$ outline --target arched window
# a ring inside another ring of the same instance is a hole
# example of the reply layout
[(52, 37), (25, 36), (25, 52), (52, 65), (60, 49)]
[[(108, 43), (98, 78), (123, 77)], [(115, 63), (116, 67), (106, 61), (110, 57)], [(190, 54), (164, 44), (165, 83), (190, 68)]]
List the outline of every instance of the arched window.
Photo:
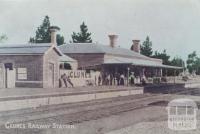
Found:
[(64, 69), (71, 70), (72, 68), (70, 64), (68, 63), (64, 63)]

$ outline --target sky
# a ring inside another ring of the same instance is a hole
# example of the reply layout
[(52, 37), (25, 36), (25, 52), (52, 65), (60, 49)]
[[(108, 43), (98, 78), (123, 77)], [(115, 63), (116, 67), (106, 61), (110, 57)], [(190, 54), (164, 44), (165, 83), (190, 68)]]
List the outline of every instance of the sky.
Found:
[(165, 48), (169, 54), (173, 57), (178, 56), (186, 60), (188, 54), (196, 50), (200, 56), (200, 0), (0, 0), (0, 34), (7, 34), (8, 40), (4, 43), (12, 44), (27, 43), (30, 37), (35, 35), (35, 32), (38, 26), (41, 25), (42, 21), (47, 14), (50, 18), (51, 24), (59, 26), (62, 29), (58, 32), (65, 37), (65, 42), (70, 42), (72, 32), (78, 32), (80, 24), (84, 21), (92, 35), (93, 42), (97, 42), (105, 45), (109, 45), (108, 34), (117, 34), (118, 36), (117, 45), (123, 48), (129, 49), (131, 47), (133, 39), (140, 39), (142, 44), (148, 34), (153, 44), (153, 50), (163, 51)]

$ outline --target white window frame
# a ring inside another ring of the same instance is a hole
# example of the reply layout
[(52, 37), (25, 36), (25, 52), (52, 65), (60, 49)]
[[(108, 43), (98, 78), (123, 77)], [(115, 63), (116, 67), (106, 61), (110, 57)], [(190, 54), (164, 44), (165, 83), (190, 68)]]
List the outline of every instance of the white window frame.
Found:
[(17, 79), (20, 80), (27, 80), (27, 68), (17, 68)]

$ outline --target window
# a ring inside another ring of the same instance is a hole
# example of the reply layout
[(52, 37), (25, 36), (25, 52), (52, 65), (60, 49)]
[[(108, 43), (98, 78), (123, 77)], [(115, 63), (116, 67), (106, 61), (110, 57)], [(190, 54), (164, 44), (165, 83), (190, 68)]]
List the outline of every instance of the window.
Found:
[(13, 70), (13, 64), (11, 63), (5, 63), (4, 65), (6, 69)]
[(68, 63), (64, 63), (64, 69), (71, 70), (72, 69), (70, 64)]
[(71, 70), (72, 70), (72, 68), (70, 64), (68, 63), (61, 63), (60, 65), (60, 69)]
[(18, 80), (23, 80), (27, 79), (27, 68), (18, 68), (17, 71), (17, 76)]

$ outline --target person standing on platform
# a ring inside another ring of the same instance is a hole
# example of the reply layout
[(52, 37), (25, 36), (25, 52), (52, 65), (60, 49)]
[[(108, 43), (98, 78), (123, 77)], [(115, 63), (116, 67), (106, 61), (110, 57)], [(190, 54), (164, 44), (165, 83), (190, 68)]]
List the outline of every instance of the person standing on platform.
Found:
[(124, 85), (124, 81), (125, 77), (122, 73), (120, 76), (120, 85)]
[(113, 80), (114, 78), (112, 73), (110, 76), (110, 85), (113, 85)]
[(120, 85), (120, 74), (118, 72), (116, 75), (117, 85)]
[(136, 83), (134, 82), (135, 80), (134, 72), (132, 72), (129, 78), (130, 82), (131, 87), (132, 86)]
[(72, 84), (71, 80), (69, 76), (67, 78), (67, 82), (73, 87), (74, 87), (73, 82)]
[(68, 87), (67, 82), (67, 75), (64, 73), (61, 77), (61, 78), (63, 81), (65, 85), (65, 87)]
[(142, 81), (142, 85), (146, 85), (146, 76), (144, 74), (142, 77), (141, 83)]
[(98, 86), (102, 85), (101, 84), (102, 78), (101, 77), (101, 73), (98, 77)]
[(109, 73), (106, 78), (106, 85), (110, 85), (110, 80), (111, 78)]

